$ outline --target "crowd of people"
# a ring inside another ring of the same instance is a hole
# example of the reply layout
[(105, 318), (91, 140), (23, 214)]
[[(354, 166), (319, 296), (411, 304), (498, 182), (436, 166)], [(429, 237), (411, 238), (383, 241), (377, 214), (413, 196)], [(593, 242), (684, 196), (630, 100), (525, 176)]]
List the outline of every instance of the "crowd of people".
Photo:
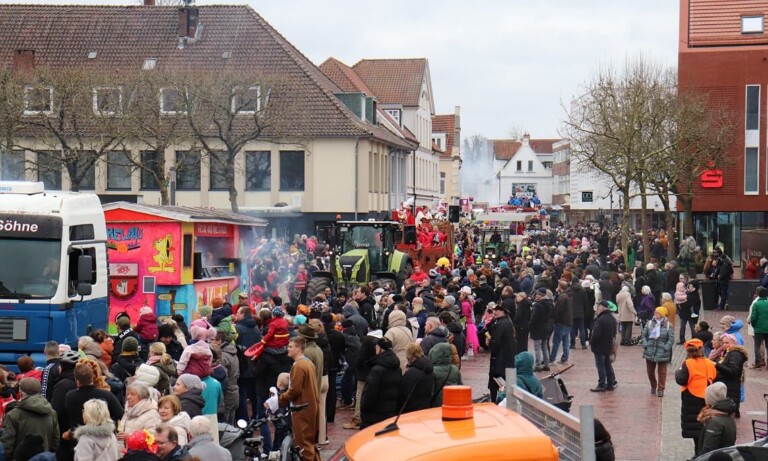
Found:
[[(683, 387), (682, 436), (696, 439), (696, 454), (735, 443), (735, 429), (724, 416), (738, 415), (747, 353), (740, 334), (742, 322), (726, 314), (718, 331), (699, 319), (699, 286), (676, 261), (665, 261), (666, 250), (653, 249), (651, 262), (642, 265), (642, 250), (634, 241), (629, 259), (618, 248), (618, 233), (579, 225), (528, 234), (521, 245), (490, 260), (477, 260), (478, 229), (468, 224), (459, 229), (454, 263), (443, 257), (432, 271), (417, 269), (398, 288), (389, 281), (376, 281), (349, 289), (329, 287), (308, 299), (307, 287), (313, 272), (329, 264), (315, 237), (298, 236), (292, 243), (264, 241), (250, 259), (253, 287), (233, 306), (218, 297), (199, 309), (188, 327), (182, 316), (158, 319), (150, 308), (141, 309), (139, 317), (117, 316), (117, 336), (99, 330), (79, 339), (76, 351), (52, 341), (45, 346), (46, 364), (34, 363), (29, 356), (18, 359), (19, 374), (1, 371), (3, 442), (6, 459), (113, 460), (120, 459), (203, 460), (230, 459), (230, 452), (218, 445), (218, 424), (260, 416), (290, 404), (309, 404), (290, 418), (295, 442), (304, 460), (320, 460), (319, 451), (329, 443), (326, 424), (334, 422), (338, 410), (354, 412), (344, 429), (361, 429), (399, 414), (442, 405), (443, 387), (462, 383), (461, 361), (484, 350), (489, 352), (488, 388), (493, 402), (501, 399), (499, 383), (507, 368), (517, 368), (518, 386), (540, 397), (542, 389), (534, 373), (549, 371), (552, 363), (568, 363), (571, 349), (592, 349), (598, 378), (593, 392), (612, 392), (618, 384), (612, 365), (620, 347), (642, 346), (652, 396), (663, 397), (674, 344), (684, 345), (689, 357), (674, 378)], [(765, 291), (759, 291), (750, 319), (756, 341), (753, 367), (765, 366), (761, 344), (768, 339), (768, 303)], [(711, 257), (705, 276), (721, 281), (721, 308), (727, 308), (727, 283), (732, 273), (731, 261), (718, 250)], [(261, 426), (265, 454), (278, 448), (289, 429), (277, 423), (274, 432), (266, 425)], [(610, 435), (601, 428), (601, 459), (611, 459)], [(716, 439), (709, 435), (711, 425), (727, 426)], [(660, 230), (653, 243), (667, 242)]]

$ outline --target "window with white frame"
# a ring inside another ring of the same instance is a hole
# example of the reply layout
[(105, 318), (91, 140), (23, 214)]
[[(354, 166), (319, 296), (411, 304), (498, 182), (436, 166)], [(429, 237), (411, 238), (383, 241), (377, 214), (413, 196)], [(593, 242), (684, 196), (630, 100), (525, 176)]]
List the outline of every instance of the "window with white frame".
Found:
[(175, 115), (177, 114), (182, 115), (187, 113), (186, 106), (185, 95), (177, 88), (169, 87), (160, 89), (160, 105), (161, 113), (169, 115)]
[(386, 113), (392, 117), (398, 124), (398, 125), (402, 125), (401, 118), (401, 111), (398, 109), (385, 109)]
[(745, 130), (759, 130), (759, 117), (760, 85), (748, 85), (746, 88), (746, 99), (745, 106), (746, 110), (745, 119)]
[(232, 112), (234, 113), (251, 115), (256, 113), (261, 110), (262, 106), (261, 97), (261, 88), (258, 84), (247, 88), (235, 88), (232, 100)]
[(439, 184), (440, 190), (440, 194), (443, 195), (445, 194), (446, 186), (446, 173), (444, 172), (440, 172), (440, 186)]
[(758, 34), (764, 32), (764, 15), (753, 15), (751, 16), (741, 16), (741, 34)]
[(522, 161), (516, 161), (516, 170), (517, 172), (521, 172), (522, 170)]
[(747, 147), (745, 150), (745, 185), (744, 190), (746, 194), (758, 193), (758, 175), (759, 149), (756, 147)]
[(545, 169), (552, 169), (553, 163), (554, 162), (548, 161), (544, 161), (546, 162), (542, 162)]
[(534, 170), (534, 162), (531, 160), (529, 160), (528, 163), (528, 172), (533, 172)]
[(51, 115), (53, 112), (53, 88), (44, 86), (38, 87), (33, 87), (29, 86), (24, 88), (24, 115)]
[(122, 88), (116, 87), (98, 87), (93, 89), (93, 110), (96, 115), (122, 115), (122, 110), (123, 99), (122, 96)]

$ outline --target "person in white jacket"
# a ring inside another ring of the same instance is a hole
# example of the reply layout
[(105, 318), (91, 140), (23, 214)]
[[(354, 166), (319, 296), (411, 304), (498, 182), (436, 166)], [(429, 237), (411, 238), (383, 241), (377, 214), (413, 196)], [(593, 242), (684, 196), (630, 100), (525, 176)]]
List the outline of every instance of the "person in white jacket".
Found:
[(158, 411), (162, 422), (167, 425), (174, 428), (177, 433), (179, 446), (186, 446), (189, 440), (188, 433), (190, 427), (191, 419), (187, 413), (181, 410), (181, 404), (179, 399), (174, 395), (170, 395), (161, 397), (158, 403)]
[(78, 427), (74, 433), (77, 443), (74, 450), (74, 461), (115, 461), (120, 458), (117, 439), (114, 434), (114, 424), (110, 418), (110, 414), (106, 403), (99, 399), (90, 399), (83, 405), (83, 419), (85, 424)]

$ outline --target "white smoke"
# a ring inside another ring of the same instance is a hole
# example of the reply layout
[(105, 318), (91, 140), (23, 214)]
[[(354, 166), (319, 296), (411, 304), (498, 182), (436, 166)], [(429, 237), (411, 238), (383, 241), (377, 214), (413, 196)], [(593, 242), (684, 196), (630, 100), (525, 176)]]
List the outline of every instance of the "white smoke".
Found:
[(498, 182), (495, 176), (493, 153), (488, 140), (481, 135), (477, 134), (465, 139), (462, 154), (463, 160), (461, 168), (461, 180), (462, 196), (467, 197), (474, 197), (475, 202), (486, 202), (494, 205), (498, 200)]

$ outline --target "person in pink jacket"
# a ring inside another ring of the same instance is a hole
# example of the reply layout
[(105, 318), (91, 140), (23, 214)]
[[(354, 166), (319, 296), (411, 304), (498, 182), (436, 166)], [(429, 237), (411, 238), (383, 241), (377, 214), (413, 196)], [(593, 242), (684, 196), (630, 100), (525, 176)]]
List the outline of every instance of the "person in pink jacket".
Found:
[(206, 341), (208, 334), (208, 330), (198, 326), (192, 326), (191, 331), (193, 342), (186, 347), (182, 353), (177, 367), (177, 371), (179, 375), (187, 373), (196, 375), (202, 379), (211, 374), (212, 360), (212, 353), (209, 345)]

